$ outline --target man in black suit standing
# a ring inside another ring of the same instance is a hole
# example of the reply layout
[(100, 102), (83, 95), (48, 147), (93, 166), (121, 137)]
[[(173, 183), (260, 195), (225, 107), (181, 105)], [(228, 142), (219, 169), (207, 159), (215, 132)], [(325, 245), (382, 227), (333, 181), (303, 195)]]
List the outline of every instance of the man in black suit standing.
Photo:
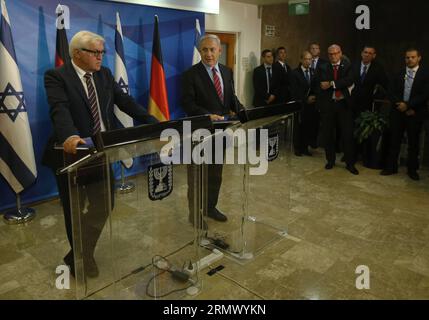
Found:
[[(351, 65), (341, 59), (342, 55), (342, 51), (340, 46), (333, 44), (328, 49), (328, 54), (330, 62), (319, 66), (318, 69), (318, 80), (320, 83), (320, 87), (317, 99), (320, 110), (322, 123), (322, 139), (325, 149), (327, 163), (324, 168), (328, 170), (334, 167), (336, 158), (335, 147), (336, 139), (342, 139), (344, 147), (344, 154), (346, 165), (346, 169), (355, 175), (359, 174), (358, 170), (355, 168), (353, 134), (353, 121), (352, 104), (349, 89), (353, 84), (353, 77)], [(340, 127), (341, 137), (336, 136), (337, 126)]]
[(312, 155), (308, 150), (309, 143), (316, 139), (314, 130), (317, 126), (319, 119), (319, 115), (315, 105), (316, 99), (317, 83), (315, 75), (312, 73), (310, 68), (312, 60), (311, 52), (305, 51), (301, 54), (301, 62), (300, 66), (291, 72), (290, 77), (291, 98), (296, 101), (302, 101), (302, 108), (294, 127), (294, 143), (295, 155), (298, 156), (306, 155), (310, 156)]
[[(71, 61), (56, 69), (48, 70), (45, 74), (45, 88), (50, 110), (50, 114), (54, 132), (48, 142), (42, 162), (53, 170), (55, 175), (56, 170), (64, 165), (63, 151), (54, 150), (54, 144), (63, 145), (64, 155), (76, 155), (78, 145), (86, 144), (84, 138), (93, 136), (102, 131), (114, 129), (114, 104), (130, 116), (144, 123), (157, 123), (156, 119), (149, 115), (144, 108), (135, 102), (133, 98), (124, 92), (115, 81), (109, 69), (101, 66), (104, 52), (104, 39), (100, 36), (88, 31), (80, 31), (74, 35), (70, 42), (69, 49)], [(97, 181), (101, 181), (103, 174), (101, 163), (98, 168), (86, 170), (88, 177), (81, 177), (79, 184), (86, 186), (79, 191), (86, 194), (89, 204), (87, 214), (80, 213), (82, 233), (85, 274), (90, 277), (98, 276), (98, 269), (94, 259), (94, 250), (107, 218), (109, 210), (106, 206), (108, 195), (97, 190)], [(64, 262), (70, 266), (72, 275), (74, 272), (74, 258), (72, 224), (68, 181), (67, 175), (56, 175), (58, 189), (63, 208), (67, 234), (71, 249), (64, 258)]]
[[(193, 66), (184, 73), (182, 79), (182, 94), (181, 103), (184, 110), (188, 116), (203, 115), (209, 115), (213, 121), (225, 120), (226, 117), (235, 115), (242, 107), (236, 96), (234, 91), (233, 76), (232, 70), (218, 62), (221, 51), (221, 43), (219, 39), (216, 35), (206, 34), (200, 38), (198, 47), (201, 57), (201, 62)], [(223, 164), (212, 164), (208, 166), (208, 196), (207, 213), (208, 217), (221, 222), (227, 221), (227, 217), (216, 208), (218, 201), (220, 188), (222, 181)], [(191, 223), (194, 223), (195, 208), (193, 208), (193, 174), (193, 170), (188, 170), (188, 181), (190, 181), (188, 189), (188, 197), (190, 209), (190, 213), (189, 218)], [(198, 217), (198, 222), (199, 227), (206, 228), (205, 223)]]
[(320, 51), (320, 45), (317, 43), (311, 43), (308, 48), (308, 51), (311, 53), (312, 57), (311, 65), (310, 67), (313, 73), (316, 73), (317, 68), (322, 65), (327, 63), (329, 62), (322, 58), (320, 56), (321, 49)]
[(380, 87), (387, 91), (388, 81), (384, 68), (375, 60), (376, 56), (376, 48), (369, 46), (365, 46), (360, 54), (362, 58), (360, 62), (353, 65), (354, 87), (352, 91), (352, 97), (354, 104), (356, 115), (357, 117), (361, 112), (372, 110), (373, 100), (374, 94), (377, 88)]
[(292, 70), (290, 66), (286, 63), (286, 51), (285, 47), (279, 47), (276, 51), (277, 61), (273, 65), (274, 78), (277, 83), (276, 84), (277, 92), (277, 96), (276, 103), (285, 103), (291, 100), (289, 77)]
[[(357, 119), (363, 111), (373, 111), (373, 106), (374, 96), (376, 93), (387, 92), (388, 80), (383, 67), (375, 60), (376, 56), (376, 49), (371, 46), (365, 46), (361, 53), (361, 62), (353, 64), (354, 87), (351, 94), (354, 108), (354, 118)], [(359, 159), (359, 153), (362, 152), (362, 147), (356, 140), (355, 153), (355, 159)]]
[(380, 172), (381, 175), (389, 175), (397, 173), (398, 169), (398, 159), (402, 140), (405, 130), (408, 138), (408, 157), (407, 166), (408, 170), (407, 175), (414, 180), (419, 180), (420, 178), (417, 172), (419, 168), (419, 139), (423, 122), (427, 113), (426, 105), (429, 98), (429, 71), (420, 66), (421, 56), (420, 52), (416, 49), (412, 49), (406, 50), (405, 57), (406, 68), (397, 74), (390, 83), (388, 93), (392, 106), (390, 117), (390, 125), (391, 139), (386, 168)]
[(273, 104), (277, 101), (278, 92), (277, 81), (278, 83), (277, 76), (273, 69), (273, 54), (271, 50), (267, 49), (263, 50), (261, 55), (262, 59), (262, 64), (254, 69), (253, 76), (253, 84), (254, 92), (253, 105), (258, 107)]

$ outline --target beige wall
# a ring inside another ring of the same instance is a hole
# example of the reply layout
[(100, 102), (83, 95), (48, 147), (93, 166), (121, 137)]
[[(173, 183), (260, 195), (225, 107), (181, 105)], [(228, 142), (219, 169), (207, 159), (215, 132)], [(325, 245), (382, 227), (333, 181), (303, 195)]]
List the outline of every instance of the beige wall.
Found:
[(261, 36), (261, 20), (258, 16), (258, 7), (254, 5), (245, 4), (232, 1), (220, 0), (220, 15), (205, 14), (205, 26), (206, 32), (213, 31), (220, 32), (237, 33), (238, 36), (237, 47), (236, 67), (234, 73), (237, 95), (241, 102), (245, 105), (251, 105), (253, 94), (252, 78), (253, 70), (258, 63), (258, 55), (259, 57)]
[[(262, 7), (262, 21), (261, 30), (262, 34), (261, 49), (272, 49), (281, 46), (285, 46), (287, 50), (289, 64), (294, 68), (298, 65), (300, 53), (307, 48), (309, 43), (313, 41), (321, 43), (322, 56), (326, 58), (326, 51), (328, 46), (333, 43), (337, 43), (343, 47), (343, 51), (347, 56), (354, 55), (355, 51), (354, 44), (355, 17), (354, 12), (355, 7), (353, 1), (337, 0), (310, 0), (310, 14), (301, 16), (288, 16), (288, 4), (272, 5), (267, 5)], [(265, 25), (274, 25), (276, 29), (276, 37), (265, 37)]]

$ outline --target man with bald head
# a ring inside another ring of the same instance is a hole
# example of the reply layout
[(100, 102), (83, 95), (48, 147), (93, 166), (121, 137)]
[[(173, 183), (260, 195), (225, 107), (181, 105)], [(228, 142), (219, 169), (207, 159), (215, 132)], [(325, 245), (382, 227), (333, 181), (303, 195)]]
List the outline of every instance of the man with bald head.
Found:
[[(351, 67), (349, 63), (342, 59), (342, 51), (339, 45), (333, 44), (328, 49), (329, 63), (319, 66), (318, 71), (318, 77), (320, 84), (320, 90), (317, 99), (320, 110), (322, 125), (322, 130), (321, 134), (327, 161), (325, 169), (329, 170), (334, 167), (336, 158), (335, 147), (337, 139), (341, 139), (344, 147), (344, 154), (347, 170), (355, 175), (360, 174), (354, 165), (355, 159), (354, 154), (353, 131), (353, 113), (349, 89), (353, 84), (353, 76)], [(340, 129), (341, 137), (337, 136), (337, 127)]]

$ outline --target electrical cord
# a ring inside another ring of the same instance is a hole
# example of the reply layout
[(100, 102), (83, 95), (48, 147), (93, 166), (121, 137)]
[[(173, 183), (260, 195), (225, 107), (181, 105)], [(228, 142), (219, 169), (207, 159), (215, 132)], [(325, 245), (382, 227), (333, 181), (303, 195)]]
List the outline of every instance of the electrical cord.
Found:
[[(177, 270), (171, 270), (172, 266), (168, 259), (166, 257), (158, 255), (156, 255), (152, 257), (152, 266), (156, 269), (160, 271), (150, 278), (146, 286), (146, 295), (152, 298), (156, 299), (166, 297), (174, 293), (179, 292), (186, 290), (191, 287), (196, 283), (198, 283), (198, 273), (197, 275), (197, 279), (194, 281), (193, 279), (189, 278), (186, 279), (186, 282), (191, 282), (191, 285), (187, 286), (183, 288), (172, 290), (166, 293), (157, 295), (156, 294), (152, 294), (149, 289), (151, 283), (158, 277), (166, 272), (172, 273), (173, 277), (174, 278), (179, 279), (181, 278), (174, 275)], [(167, 264), (168, 268), (160, 268), (157, 262), (162, 261), (162, 260)], [(157, 257), (162, 258), (155, 262), (155, 261), (156, 256)], [(192, 265), (191, 261), (190, 260), (190, 265)]]

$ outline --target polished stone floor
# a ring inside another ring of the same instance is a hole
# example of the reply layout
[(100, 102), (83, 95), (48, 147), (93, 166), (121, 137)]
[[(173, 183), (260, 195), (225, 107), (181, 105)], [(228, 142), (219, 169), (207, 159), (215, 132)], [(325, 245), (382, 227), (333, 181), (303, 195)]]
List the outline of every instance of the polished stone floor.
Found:
[[(240, 259), (226, 251), (224, 258), (211, 266), (223, 265), (224, 269), (211, 276), (206, 274), (208, 269), (201, 273), (198, 280), (202, 286), (200, 293), (194, 296), (174, 294), (169, 298), (180, 299), (429, 299), (429, 171), (421, 170), (421, 181), (415, 182), (407, 178), (404, 167), (394, 176), (380, 176), (377, 171), (358, 166), (361, 175), (355, 177), (346, 171), (343, 163), (337, 163), (333, 170), (325, 171), (323, 151), (318, 148), (311, 157), (284, 156), (283, 161), (272, 162), (266, 177), (251, 177), (244, 183), (240, 169), (225, 166), (219, 208), (229, 215), (228, 223), (209, 221), (209, 237), (221, 238), (230, 245), (229, 252), (247, 251), (253, 254), (253, 260)], [(59, 201), (55, 200), (34, 206), (38, 216), (27, 225), (11, 226), (0, 220), (0, 299), (72, 299), (76, 298), (74, 282), (69, 290), (58, 290), (54, 284), (58, 275), (54, 272), (68, 249)], [(155, 202), (148, 202), (144, 199), (147, 192), (147, 181), (137, 181), (136, 193), (119, 196), (112, 220), (114, 261), (121, 266), (120, 275), (128, 274), (140, 266), (149, 264), (155, 254), (167, 255), (187, 244), (195, 236), (188, 222), (186, 195), (186, 176), (183, 170), (175, 178), (174, 196)], [(120, 286), (99, 290), (110, 273), (106, 253), (109, 249), (109, 226), (103, 233), (95, 257), (100, 265), (100, 279), (90, 280), (88, 287), (96, 292), (88, 298), (111, 298), (134, 299), (142, 298), (143, 284), (148, 282), (149, 274), (133, 275), (124, 280)], [(357, 290), (356, 285), (356, 268), (363, 265), (369, 268), (369, 289)], [(245, 222), (241, 216), (245, 210), (250, 214)], [(249, 192), (246, 198), (243, 192), (247, 187)]]

